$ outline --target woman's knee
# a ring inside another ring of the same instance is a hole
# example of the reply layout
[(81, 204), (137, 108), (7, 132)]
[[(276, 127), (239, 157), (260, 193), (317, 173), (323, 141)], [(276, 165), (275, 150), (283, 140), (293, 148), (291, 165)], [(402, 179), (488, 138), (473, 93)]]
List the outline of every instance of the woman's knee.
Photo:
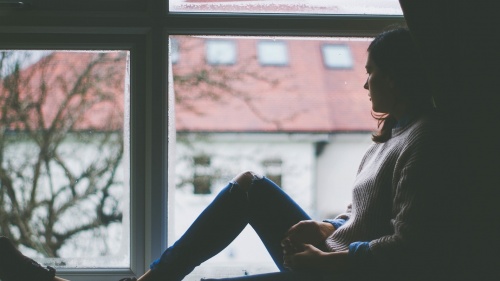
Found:
[(235, 177), (233, 178), (232, 182), (237, 183), (237, 185), (241, 187), (244, 191), (248, 191), (254, 181), (255, 180), (262, 179), (263, 177), (251, 171), (247, 171), (241, 173)]

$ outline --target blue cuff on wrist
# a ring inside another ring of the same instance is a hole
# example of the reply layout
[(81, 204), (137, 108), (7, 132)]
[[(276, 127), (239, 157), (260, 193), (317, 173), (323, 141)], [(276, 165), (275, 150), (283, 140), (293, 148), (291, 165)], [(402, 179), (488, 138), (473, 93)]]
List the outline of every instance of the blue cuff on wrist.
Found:
[(335, 228), (336, 229), (340, 228), (341, 226), (345, 224), (347, 220), (343, 219), (325, 219), (327, 220), (323, 220), (323, 222), (327, 222), (332, 224)]
[(349, 250), (348, 254), (351, 264), (355, 268), (365, 268), (374, 267), (375, 261), (373, 254), (370, 249), (369, 242), (354, 242), (349, 245)]

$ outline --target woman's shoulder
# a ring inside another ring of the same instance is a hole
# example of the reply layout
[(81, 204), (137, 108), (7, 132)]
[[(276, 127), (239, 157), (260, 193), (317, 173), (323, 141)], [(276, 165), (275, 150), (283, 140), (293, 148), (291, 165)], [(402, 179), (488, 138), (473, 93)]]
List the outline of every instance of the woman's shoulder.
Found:
[(442, 133), (442, 123), (439, 117), (435, 112), (428, 113), (422, 114), (416, 118), (404, 128), (402, 128), (398, 131), (393, 134), (394, 138), (400, 143), (406, 146), (413, 144), (424, 143), (430, 142), (434, 143), (439, 140)]
[(433, 112), (427, 112), (429, 113), (424, 113), (418, 116), (405, 128), (408, 133), (427, 133), (439, 131), (442, 125), (441, 119), (437, 113)]

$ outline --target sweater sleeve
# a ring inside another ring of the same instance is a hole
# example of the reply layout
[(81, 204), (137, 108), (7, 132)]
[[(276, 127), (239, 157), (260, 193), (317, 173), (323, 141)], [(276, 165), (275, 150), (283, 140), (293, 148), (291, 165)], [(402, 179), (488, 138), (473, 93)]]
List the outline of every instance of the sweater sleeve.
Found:
[(349, 256), (349, 262), (352, 268), (374, 268), (376, 265), (376, 263), (372, 253), (369, 247), (369, 242), (354, 242), (349, 245), (348, 258)]
[(346, 220), (344, 219), (326, 219), (322, 221), (325, 222), (329, 223), (333, 225), (335, 229), (336, 230), (341, 227), (341, 226), (345, 224)]

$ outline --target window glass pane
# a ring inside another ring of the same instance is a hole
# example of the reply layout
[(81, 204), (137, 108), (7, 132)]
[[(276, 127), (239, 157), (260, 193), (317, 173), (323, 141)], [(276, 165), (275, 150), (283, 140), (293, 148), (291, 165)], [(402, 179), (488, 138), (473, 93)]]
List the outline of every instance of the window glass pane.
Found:
[(319, 14), (367, 14), (390, 15), (403, 15), (398, 0), (265, 0), (257, 1), (235, 0), (169, 0), (169, 10), (173, 12), (216, 12), (239, 13), (296, 13)]
[(45, 264), (59, 268), (112, 267), (130, 267), (129, 226), (129, 184), (128, 81), (128, 51), (36, 51), (0, 50), (0, 161), (0, 234), (13, 239), (23, 253)]
[(259, 62), (263, 65), (288, 65), (288, 55), (287, 46), (285, 42), (266, 41), (260, 41), (257, 46), (258, 56)]
[[(231, 65), (210, 65), (204, 59), (206, 45), (212, 39), (201, 36), (170, 36), (179, 42), (180, 59), (172, 67), (173, 77), (169, 99), (176, 103), (168, 110), (172, 121), (170, 130), (177, 133), (169, 141), (169, 155), (175, 155), (175, 160), (169, 164), (175, 168), (173, 184), (169, 187), (169, 245), (175, 242), (203, 210), (237, 173), (249, 170), (265, 175), (274, 180), (315, 219), (330, 218), (344, 211), (351, 198), (351, 187), (363, 154), (371, 142), (371, 133), (378, 123), (371, 116), (371, 105), (367, 92), (363, 87), (366, 80), (365, 65), (369, 38), (275, 38), (285, 45), (289, 64), (278, 68), (262, 66), (259, 60), (259, 42), (272, 42), (271, 38), (240, 37), (220, 38), (239, 46), (235, 62)], [(217, 256), (196, 269), (186, 280), (198, 280), (202, 277), (236, 276), (277, 270), (275, 266), (258, 237), (248, 226), (237, 239)], [(325, 68), (322, 50), (323, 45), (348, 46), (351, 53), (352, 67), (340, 71)]]

